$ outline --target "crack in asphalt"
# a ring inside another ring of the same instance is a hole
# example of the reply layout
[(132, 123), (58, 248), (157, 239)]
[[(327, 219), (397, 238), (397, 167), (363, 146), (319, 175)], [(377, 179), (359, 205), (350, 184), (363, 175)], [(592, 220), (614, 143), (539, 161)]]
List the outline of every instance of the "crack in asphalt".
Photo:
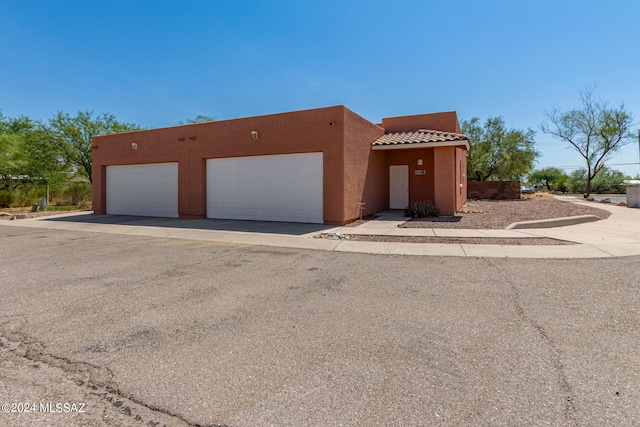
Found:
[[(123, 394), (113, 379), (114, 375), (111, 369), (84, 362), (74, 361), (66, 357), (59, 356), (46, 352), (43, 344), (29, 337), (18, 330), (4, 331), (0, 327), (0, 348), (7, 348), (14, 356), (60, 369), (66, 374), (70, 374), (71, 378), (77, 386), (85, 388), (89, 394), (95, 396), (117, 408), (120, 412), (131, 417), (136, 421), (143, 421), (142, 417), (134, 413), (123, 401), (128, 401), (154, 412), (174, 418), (191, 427), (231, 427), (224, 424), (201, 424), (190, 421), (168, 410), (145, 402), (139, 398)], [(213, 261), (236, 256), (246, 248), (240, 248), (229, 253), (217, 254), (204, 260), (178, 266), (171, 270), (179, 270), (202, 264), (207, 264)], [(0, 326), (4, 326), (14, 318), (22, 319), (19, 329), (23, 328), (27, 322), (24, 315), (0, 316)], [(148, 424), (152, 426), (161, 425), (149, 419)], [(16, 353), (16, 348), (22, 350)], [(14, 347), (13, 351), (8, 347)]]
[[(574, 393), (568, 381), (564, 371), (564, 366), (561, 361), (560, 353), (558, 349), (551, 338), (547, 333), (543, 326), (527, 315), (523, 307), (520, 303), (520, 293), (516, 283), (509, 278), (503, 275), (503, 278), (509, 285), (513, 294), (512, 301), (516, 309), (518, 316), (527, 324), (534, 329), (551, 350), (550, 354), (550, 359), (557, 373), (560, 387), (565, 397), (565, 408), (564, 415), (568, 422), (573, 426), (577, 426), (578, 424), (575, 418), (575, 408), (573, 402)], [(496, 267), (495, 271), (499, 271)]]
[(526, 314), (519, 301), (520, 294), (516, 286), (512, 282), (511, 287), (514, 293), (513, 301), (519, 316), (527, 323), (537, 331), (539, 335), (547, 344), (551, 349), (551, 361), (558, 374), (560, 385), (562, 390), (566, 397), (565, 410), (565, 416), (574, 427), (578, 425), (574, 415), (575, 411), (573, 403), (573, 391), (566, 377), (564, 370), (564, 366), (560, 359), (560, 354), (557, 348), (542, 326), (536, 322)]
[[(95, 365), (85, 362), (74, 361), (68, 358), (45, 352), (45, 346), (19, 332), (9, 332), (0, 330), (0, 348), (5, 348), (15, 356), (21, 358), (59, 369), (70, 376), (76, 386), (85, 388), (89, 394), (100, 398), (115, 407), (122, 413), (132, 417), (136, 422), (144, 421), (140, 415), (135, 415), (123, 401), (130, 401), (153, 412), (160, 413), (176, 419), (191, 427), (231, 427), (223, 424), (206, 424), (194, 423), (166, 409), (146, 403), (141, 399), (123, 394), (113, 380), (114, 374), (109, 368)], [(148, 426), (157, 426), (161, 424), (148, 419)]]

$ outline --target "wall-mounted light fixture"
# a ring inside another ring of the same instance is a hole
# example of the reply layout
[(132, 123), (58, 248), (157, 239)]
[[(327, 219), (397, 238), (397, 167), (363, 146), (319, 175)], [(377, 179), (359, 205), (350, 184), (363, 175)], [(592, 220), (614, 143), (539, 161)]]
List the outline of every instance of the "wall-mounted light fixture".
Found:
[(257, 130), (253, 130), (252, 132), (251, 130), (251, 136), (253, 140), (258, 140), (258, 132)]
[(196, 136), (194, 135), (193, 135), (189, 137), (189, 140), (196, 140)]
[(422, 158), (418, 158), (417, 161), (417, 165), (422, 166), (423, 164), (423, 160)]
[(182, 137), (178, 137), (178, 141), (182, 141), (181, 142), (185, 140), (185, 137), (181, 136)]
[(138, 146), (138, 143), (136, 142), (132, 142), (131, 147), (133, 148), (131, 149), (137, 150)]

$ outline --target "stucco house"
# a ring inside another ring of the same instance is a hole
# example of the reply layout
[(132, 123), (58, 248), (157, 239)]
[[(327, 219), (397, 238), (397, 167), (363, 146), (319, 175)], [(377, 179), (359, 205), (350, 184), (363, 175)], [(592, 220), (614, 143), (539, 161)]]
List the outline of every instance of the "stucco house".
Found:
[(443, 215), (452, 215), (467, 201), (466, 157), (470, 142), (462, 132), (455, 112), (449, 112), (386, 118), (379, 124), (373, 124), (343, 106), (316, 109), (99, 136), (93, 138), (93, 213), (189, 218), (213, 218), (343, 224), (358, 218), (363, 202), (365, 215), (389, 209), (404, 209), (413, 201), (432, 201)]

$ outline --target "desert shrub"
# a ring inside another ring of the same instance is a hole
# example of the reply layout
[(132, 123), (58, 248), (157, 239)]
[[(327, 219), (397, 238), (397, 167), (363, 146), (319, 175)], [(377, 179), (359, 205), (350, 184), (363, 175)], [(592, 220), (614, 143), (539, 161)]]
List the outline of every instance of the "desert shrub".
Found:
[(6, 208), (10, 207), (13, 202), (14, 198), (14, 196), (12, 192), (8, 190), (4, 190), (0, 191), (0, 208)]
[(12, 205), (16, 207), (22, 207), (29, 206), (34, 203), (38, 203), (39, 199), (46, 196), (46, 187), (43, 187), (32, 185), (13, 190), (14, 199)]
[[(625, 194), (626, 188), (623, 183), (625, 177), (620, 171), (604, 167), (591, 182), (591, 192), (595, 194), (602, 193), (608, 193)], [(570, 192), (579, 193), (586, 191), (586, 177), (587, 173), (586, 169), (583, 168), (575, 170), (568, 179), (567, 186)]]
[(439, 214), (439, 212), (435, 205), (430, 201), (416, 201), (411, 203), (409, 207), (405, 211), (405, 216), (414, 218), (437, 217)]
[(61, 205), (85, 205), (91, 202), (92, 192), (92, 188), (90, 183), (86, 182), (74, 182), (69, 184), (67, 188), (62, 192), (62, 197), (59, 203)]
[(554, 190), (562, 192), (567, 192), (568, 190), (568, 185), (570, 177), (565, 174), (563, 174), (558, 180), (553, 187)]

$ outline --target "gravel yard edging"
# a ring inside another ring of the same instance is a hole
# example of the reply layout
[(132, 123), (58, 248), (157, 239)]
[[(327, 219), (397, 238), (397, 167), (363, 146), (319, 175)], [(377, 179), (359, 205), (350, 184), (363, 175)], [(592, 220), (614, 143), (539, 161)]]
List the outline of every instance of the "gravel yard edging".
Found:
[(479, 237), (449, 237), (427, 236), (400, 236), (378, 235), (345, 235), (342, 239), (354, 241), (386, 242), (389, 243), (422, 243), (445, 244), (463, 244), (486, 245), (496, 245), (509, 246), (513, 245), (524, 246), (529, 246), (548, 245), (552, 246), (563, 245), (575, 245), (575, 242), (545, 237), (515, 238)]
[(520, 246), (525, 245), (533, 246), (544, 245), (573, 245), (577, 243), (570, 241), (545, 237), (467, 237), (445, 236), (408, 236), (365, 234), (322, 233), (314, 236), (315, 239), (358, 241), (390, 243), (421, 243), (444, 244), (466, 244), (489, 245), (504, 245), (502, 246), (516, 245)]

